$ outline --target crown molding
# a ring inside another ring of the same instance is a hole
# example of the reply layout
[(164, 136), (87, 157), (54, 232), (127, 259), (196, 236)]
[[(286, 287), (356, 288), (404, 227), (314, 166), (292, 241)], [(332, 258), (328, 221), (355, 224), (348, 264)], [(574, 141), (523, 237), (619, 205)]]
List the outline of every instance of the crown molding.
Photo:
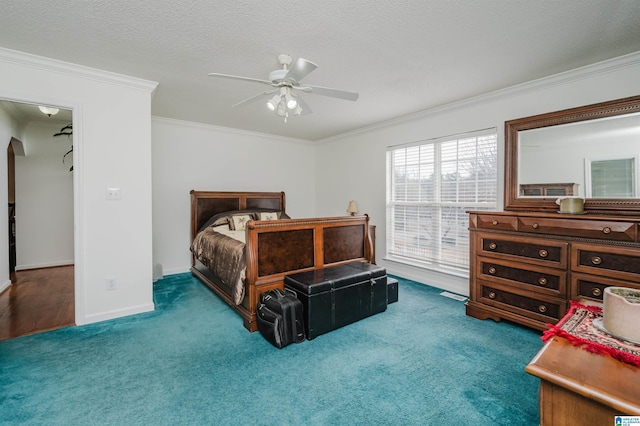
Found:
[(531, 92), (537, 91), (563, 84), (617, 71), (621, 69), (640, 66), (640, 51), (636, 52), (581, 67), (534, 80), (461, 100), (385, 121), (317, 141), (317, 143), (326, 143), (391, 126), (401, 124), (451, 110), (510, 98)]
[(0, 62), (2, 62), (39, 69), (48, 72), (53, 72), (103, 83), (121, 86), (146, 92), (153, 93), (158, 86), (158, 82), (151, 81), (125, 75), (74, 64), (58, 60), (0, 47)]
[(1, 109), (6, 112), (9, 116), (11, 118), (16, 121), (21, 121), (21, 115), (19, 111), (12, 102), (0, 102), (0, 109)]

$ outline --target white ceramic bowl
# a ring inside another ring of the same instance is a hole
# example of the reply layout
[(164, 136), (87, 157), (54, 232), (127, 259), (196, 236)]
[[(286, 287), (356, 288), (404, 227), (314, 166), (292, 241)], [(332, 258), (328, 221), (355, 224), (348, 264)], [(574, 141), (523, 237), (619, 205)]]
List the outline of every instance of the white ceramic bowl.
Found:
[(612, 334), (635, 342), (640, 342), (640, 290), (623, 287), (607, 287), (604, 292), (603, 301), (603, 327)]

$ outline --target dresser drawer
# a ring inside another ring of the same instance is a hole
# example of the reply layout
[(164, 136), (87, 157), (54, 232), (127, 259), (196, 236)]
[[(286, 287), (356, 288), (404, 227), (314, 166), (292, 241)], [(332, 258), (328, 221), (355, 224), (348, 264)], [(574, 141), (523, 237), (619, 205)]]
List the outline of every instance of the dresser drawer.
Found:
[(521, 261), (558, 268), (565, 269), (568, 264), (568, 248), (569, 244), (565, 242), (516, 236), (489, 234), (491, 233), (478, 233), (476, 237), (478, 255)]
[(566, 303), (563, 299), (555, 298), (529, 292), (524, 292), (517, 288), (512, 288), (478, 280), (479, 288), (479, 293), (478, 298), (480, 302), (489, 305), (525, 316), (538, 321), (555, 323), (566, 314)]
[(640, 251), (636, 248), (629, 248), (591, 244), (573, 243), (571, 250), (571, 265), (572, 271), (604, 276), (614, 279), (626, 280), (640, 283)]
[(621, 281), (604, 277), (574, 273), (571, 275), (570, 298), (574, 300), (584, 299), (585, 298), (596, 301), (602, 302), (603, 300), (604, 288), (612, 286), (640, 289), (640, 283), (636, 284), (631, 284), (626, 281)]
[(632, 242), (636, 241), (637, 228), (634, 222), (603, 221), (597, 220), (584, 220), (545, 218), (537, 217), (520, 217), (518, 220), (518, 230), (522, 232), (579, 237), (616, 241), (621, 241)]
[(512, 216), (490, 215), (477, 215), (477, 227), (481, 229), (501, 230), (512, 231), (517, 230), (517, 217)]
[(586, 303), (601, 303), (606, 286), (616, 286), (640, 289), (640, 218), (628, 215), (562, 214), (550, 212), (470, 212), (469, 213), (470, 235), (469, 298), (466, 309), (466, 314), (481, 319), (507, 320), (544, 331), (548, 323), (556, 323), (565, 315), (571, 300), (582, 300)]
[(520, 262), (516, 263), (512, 262), (501, 261), (497, 259), (478, 257), (476, 264), (476, 276), (480, 279), (489, 282), (521, 287), (521, 288), (554, 296), (565, 298), (567, 293), (566, 289), (567, 281), (567, 272), (542, 266), (529, 265)]

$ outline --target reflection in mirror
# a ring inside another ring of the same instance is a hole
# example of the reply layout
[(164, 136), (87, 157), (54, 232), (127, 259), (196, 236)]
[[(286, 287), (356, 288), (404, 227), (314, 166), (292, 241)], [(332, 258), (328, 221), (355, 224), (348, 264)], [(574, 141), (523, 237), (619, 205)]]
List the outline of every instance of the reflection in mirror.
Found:
[(638, 214), (640, 210), (640, 95), (622, 99), (508, 121), (505, 125), (505, 210), (557, 210), (556, 199), (562, 196), (573, 196), (585, 198), (585, 211), (592, 213)]
[(640, 187), (637, 158), (640, 153), (640, 113), (632, 114), (533, 129), (518, 132), (519, 149), (518, 172), (519, 196), (576, 196), (590, 198), (640, 198), (638, 191)]
[(638, 189), (640, 186), (637, 181), (640, 177), (638, 173), (638, 154), (637, 156), (609, 159), (585, 159), (585, 172), (586, 196), (592, 198), (639, 198)]

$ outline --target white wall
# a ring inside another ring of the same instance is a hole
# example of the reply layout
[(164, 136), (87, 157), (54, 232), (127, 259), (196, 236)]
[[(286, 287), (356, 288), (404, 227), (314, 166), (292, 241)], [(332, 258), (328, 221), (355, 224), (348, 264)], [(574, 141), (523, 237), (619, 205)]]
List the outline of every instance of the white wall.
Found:
[(164, 275), (189, 271), (191, 263), (189, 247), (190, 241), (190, 193), (192, 189), (206, 191), (285, 191), (287, 212), (292, 217), (315, 217), (315, 147), (308, 142), (188, 122), (158, 118), (152, 120), (153, 156), (153, 252), (154, 262), (162, 265)]
[[(4, 49), (0, 49), (0, 98), (56, 106), (73, 110), (74, 136), (74, 206), (75, 227), (74, 246), (76, 293), (76, 323), (81, 324), (152, 310), (151, 157), (151, 95), (158, 84)], [(105, 192), (108, 187), (121, 187), (122, 201), (106, 201)], [(0, 199), (6, 199), (6, 166), (0, 161)], [(0, 283), (8, 279), (8, 265), (0, 261)], [(0, 228), (0, 257), (6, 250), (2, 241), (7, 241), (6, 228)], [(115, 278), (117, 285), (116, 291), (106, 291), (106, 278)]]
[[(464, 277), (458, 278), (385, 260), (385, 160), (386, 148), (390, 146), (494, 127), (498, 129), (499, 143), (498, 158), (504, 158), (504, 122), (512, 119), (626, 97), (640, 94), (640, 52), (573, 71), (453, 104), (323, 141), (317, 148), (317, 168), (316, 212), (319, 216), (334, 214), (350, 199), (357, 200), (360, 210), (370, 214), (373, 223), (377, 225), (376, 258), (378, 263), (386, 267), (389, 272), (462, 294), (468, 294), (468, 280)], [(503, 182), (500, 178), (499, 202), (502, 207)], [(503, 176), (504, 168), (500, 167), (498, 175)]]
[(25, 146), (26, 156), (15, 156), (16, 200), (16, 226), (17, 270), (53, 266), (74, 264), (73, 174), (69, 170), (73, 156), (69, 156), (63, 165), (63, 156), (72, 147), (72, 140), (66, 136), (52, 137), (60, 131), (61, 125), (37, 123), (28, 125), (25, 129), (22, 141)]

